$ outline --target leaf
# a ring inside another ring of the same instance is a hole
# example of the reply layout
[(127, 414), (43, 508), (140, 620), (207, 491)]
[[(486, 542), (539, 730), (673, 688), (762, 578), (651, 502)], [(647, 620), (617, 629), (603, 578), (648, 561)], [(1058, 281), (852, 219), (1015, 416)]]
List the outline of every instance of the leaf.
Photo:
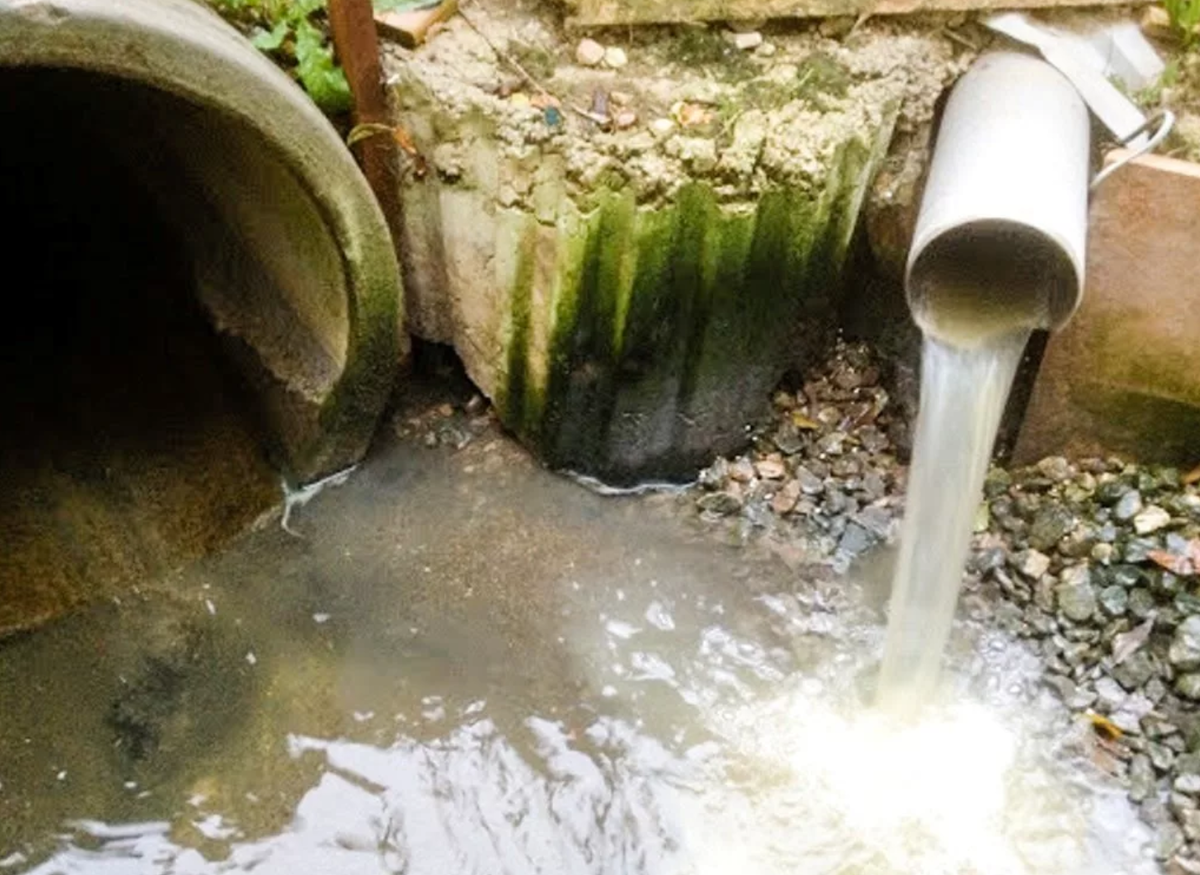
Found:
[(325, 43), (324, 34), (310, 22), (302, 20), (297, 27), (295, 49), (297, 62), (296, 75), (307, 92), (322, 110), (331, 113), (348, 110), (352, 103), (350, 89), (343, 71), (334, 63), (332, 49)]
[(1162, 568), (1178, 576), (1188, 576), (1194, 574), (1196, 570), (1189, 556), (1179, 555), (1163, 550), (1154, 550), (1147, 553), (1148, 558)]
[(1154, 617), (1151, 617), (1129, 632), (1116, 634), (1113, 640), (1113, 657), (1114, 665), (1119, 665), (1144, 645), (1151, 633), (1155, 622)]
[(254, 46), (263, 51), (275, 51), (281, 46), (290, 33), (291, 28), (288, 22), (280, 21), (269, 31), (261, 30), (255, 34), (251, 41)]
[(1106, 737), (1110, 740), (1117, 740), (1121, 738), (1123, 734), (1122, 730), (1108, 718), (1100, 714), (1093, 712), (1088, 712), (1087, 716), (1093, 727), (1102, 737)]

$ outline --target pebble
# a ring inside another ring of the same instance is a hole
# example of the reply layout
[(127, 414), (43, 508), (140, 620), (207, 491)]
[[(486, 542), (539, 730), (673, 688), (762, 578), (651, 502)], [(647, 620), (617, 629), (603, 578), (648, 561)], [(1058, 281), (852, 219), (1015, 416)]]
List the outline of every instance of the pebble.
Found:
[(576, 62), (583, 66), (592, 67), (599, 66), (606, 57), (606, 51), (604, 46), (590, 38), (583, 38), (577, 46), (575, 54)]
[(1108, 615), (1115, 617), (1123, 615), (1126, 611), (1128, 606), (1128, 590), (1118, 585), (1112, 585), (1102, 589), (1099, 594), (1098, 599), (1101, 606)]
[(1186, 670), (1200, 668), (1200, 616), (1190, 616), (1177, 627), (1168, 652), (1168, 659), (1173, 666)]
[(1087, 566), (1074, 566), (1063, 570), (1056, 593), (1059, 609), (1067, 618), (1076, 622), (1085, 622), (1095, 614), (1097, 604), (1096, 593), (1091, 581), (1091, 574)]
[(1142, 508), (1142, 501), (1140, 493), (1136, 490), (1129, 490), (1122, 495), (1116, 504), (1113, 514), (1116, 519), (1120, 521), (1127, 521), (1132, 519)]
[(628, 63), (628, 56), (624, 49), (615, 46), (611, 46), (604, 50), (602, 58), (604, 65), (612, 69), (619, 69), (625, 67)]
[(1133, 519), (1135, 531), (1140, 535), (1150, 534), (1163, 528), (1171, 522), (1171, 517), (1169, 513), (1160, 507), (1152, 505), (1139, 512)]
[(765, 40), (760, 32), (754, 31), (747, 32), (740, 32), (726, 33), (727, 40), (737, 49), (743, 51), (748, 51), (753, 50), (761, 46)]
[(1037, 512), (1029, 531), (1029, 543), (1035, 549), (1044, 551), (1052, 549), (1056, 544), (1074, 528), (1076, 520), (1073, 514), (1066, 508), (1060, 505), (1052, 505), (1041, 509)]
[(1020, 573), (1032, 580), (1036, 580), (1048, 571), (1050, 564), (1050, 558), (1040, 551), (1031, 549), (1020, 552), (1014, 556), (1015, 566)]
[(622, 110), (617, 113), (614, 118), (614, 123), (617, 129), (627, 129), (632, 127), (637, 123), (638, 119), (636, 112), (629, 110)]
[(1192, 700), (1200, 700), (1200, 673), (1188, 673), (1180, 675), (1176, 680), (1175, 685), (1176, 691), (1181, 695)]
[(768, 480), (776, 480), (784, 478), (787, 472), (784, 462), (780, 459), (767, 458), (754, 463), (753, 467), (759, 477)]
[(740, 496), (728, 491), (721, 491), (707, 494), (698, 499), (696, 503), (700, 510), (721, 515), (727, 515), (741, 511), (744, 502)]

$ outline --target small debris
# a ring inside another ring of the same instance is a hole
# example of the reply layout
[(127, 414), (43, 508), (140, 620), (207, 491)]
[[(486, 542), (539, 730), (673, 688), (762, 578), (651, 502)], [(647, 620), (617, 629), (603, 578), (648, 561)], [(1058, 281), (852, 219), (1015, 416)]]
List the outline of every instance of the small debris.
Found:
[(592, 67), (599, 66), (605, 59), (606, 51), (604, 46), (590, 38), (583, 38), (576, 48), (575, 59), (581, 66)]
[(627, 129), (632, 127), (637, 123), (638, 117), (634, 111), (630, 110), (622, 110), (617, 113), (614, 118), (615, 127), (619, 129)]
[(725, 36), (729, 43), (737, 49), (741, 51), (750, 51), (756, 49), (762, 45), (764, 41), (762, 34), (756, 31), (748, 31), (744, 32), (727, 32)]
[(623, 48), (612, 46), (605, 49), (603, 56), (603, 62), (605, 66), (611, 69), (619, 69), (625, 67), (628, 63), (628, 59), (627, 54)]

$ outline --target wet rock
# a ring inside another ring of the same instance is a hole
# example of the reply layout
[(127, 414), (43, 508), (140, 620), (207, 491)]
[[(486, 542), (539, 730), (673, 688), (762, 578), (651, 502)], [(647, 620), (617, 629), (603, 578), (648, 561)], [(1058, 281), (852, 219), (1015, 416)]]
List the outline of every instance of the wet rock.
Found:
[(1123, 556), (1126, 561), (1131, 563), (1144, 562), (1150, 558), (1151, 554), (1161, 548), (1157, 540), (1143, 537), (1129, 539), (1126, 543), (1123, 552)]
[(805, 466), (797, 466), (795, 473), (796, 479), (802, 492), (807, 495), (820, 495), (825, 489), (823, 481)]
[(1194, 701), (1200, 700), (1200, 673), (1187, 673), (1179, 676), (1176, 680), (1175, 685), (1175, 689), (1180, 695), (1185, 697)]
[(771, 480), (783, 479), (786, 475), (787, 471), (786, 466), (781, 459), (769, 457), (758, 461), (753, 466), (755, 471), (760, 478)]
[(1100, 483), (1096, 486), (1095, 495), (1096, 499), (1101, 505), (1108, 506), (1116, 505), (1131, 489), (1128, 484), (1114, 478)]
[(1137, 754), (1130, 760), (1128, 776), (1129, 784), (1129, 796), (1136, 802), (1140, 802), (1145, 799), (1156, 789), (1156, 777), (1154, 768), (1148, 756), (1141, 754)]
[(1139, 651), (1114, 668), (1113, 676), (1125, 689), (1130, 691), (1141, 688), (1153, 677), (1156, 667), (1153, 660), (1147, 653)]
[(1140, 620), (1145, 620), (1156, 613), (1157, 603), (1152, 593), (1144, 587), (1138, 587), (1130, 591), (1128, 609), (1129, 613)]
[(1101, 607), (1109, 616), (1115, 617), (1123, 615), (1127, 611), (1129, 594), (1125, 588), (1115, 585), (1110, 585), (1099, 591), (1098, 600)]
[(848, 522), (838, 544), (838, 550), (849, 556), (857, 556), (869, 549), (876, 542), (876, 537), (864, 527), (855, 522)]
[(1171, 523), (1171, 515), (1160, 507), (1152, 505), (1144, 509), (1133, 518), (1134, 530), (1140, 535), (1146, 535), (1160, 530)]
[(1200, 616), (1192, 616), (1183, 621), (1176, 629), (1168, 653), (1168, 659), (1173, 666), (1186, 670), (1200, 668)]
[(1029, 531), (1029, 543), (1035, 550), (1049, 551), (1075, 527), (1075, 517), (1069, 510), (1059, 505), (1050, 505), (1037, 511)]
[(1110, 677), (1105, 676), (1100, 678), (1095, 682), (1094, 687), (1097, 694), (1099, 703), (1104, 706), (1105, 710), (1113, 711), (1121, 707), (1129, 695), (1122, 686)]
[(704, 489), (715, 490), (720, 489), (728, 478), (728, 462), (722, 458), (718, 458), (712, 465), (702, 470), (699, 475), (698, 482)]
[(700, 511), (723, 516), (736, 513), (742, 509), (744, 503), (741, 495), (730, 491), (720, 491), (707, 494), (699, 498), (696, 503)]
[(1049, 479), (1058, 482), (1070, 479), (1076, 473), (1073, 467), (1064, 457), (1056, 456), (1043, 459), (1037, 463), (1037, 469)]
[(1176, 792), (1192, 795), (1200, 793), (1200, 774), (1190, 773), (1186, 773), (1178, 776), (1171, 785)]
[(1165, 861), (1180, 850), (1184, 843), (1184, 837), (1181, 829), (1175, 822), (1168, 822), (1159, 826), (1153, 845), (1153, 852), (1156, 860)]
[(1113, 514), (1116, 519), (1123, 522), (1131, 520), (1142, 508), (1142, 501), (1140, 493), (1136, 490), (1131, 489), (1122, 494), (1117, 502), (1114, 509)]
[(790, 513), (796, 506), (801, 493), (800, 484), (795, 480), (790, 480), (771, 498), (771, 506), (773, 511), (780, 516)]
[(731, 479), (740, 483), (748, 483), (754, 479), (756, 474), (754, 465), (747, 458), (741, 457), (730, 464), (728, 470), (728, 475)]
[(786, 455), (794, 455), (800, 453), (805, 447), (805, 442), (798, 428), (792, 422), (785, 422), (776, 432), (773, 438), (774, 445)]
[(1094, 614), (1097, 606), (1096, 592), (1091, 582), (1090, 570), (1085, 566), (1074, 566), (1063, 570), (1056, 593), (1059, 610), (1068, 618), (1076, 622), (1088, 621)]

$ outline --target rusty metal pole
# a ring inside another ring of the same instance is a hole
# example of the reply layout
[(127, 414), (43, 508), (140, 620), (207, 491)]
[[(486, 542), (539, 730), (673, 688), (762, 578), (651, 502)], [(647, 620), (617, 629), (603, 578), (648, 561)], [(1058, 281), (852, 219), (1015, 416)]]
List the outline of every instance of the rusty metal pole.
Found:
[[(353, 120), (355, 125), (366, 124), (392, 126), (380, 59), (379, 46), (371, 0), (328, 0), (328, 12), (335, 51), (347, 77), (353, 100)], [(399, 167), (395, 138), (384, 133), (364, 138), (352, 147), (360, 165), (384, 213), (398, 257), (400, 253), (402, 211), (399, 194)]]

